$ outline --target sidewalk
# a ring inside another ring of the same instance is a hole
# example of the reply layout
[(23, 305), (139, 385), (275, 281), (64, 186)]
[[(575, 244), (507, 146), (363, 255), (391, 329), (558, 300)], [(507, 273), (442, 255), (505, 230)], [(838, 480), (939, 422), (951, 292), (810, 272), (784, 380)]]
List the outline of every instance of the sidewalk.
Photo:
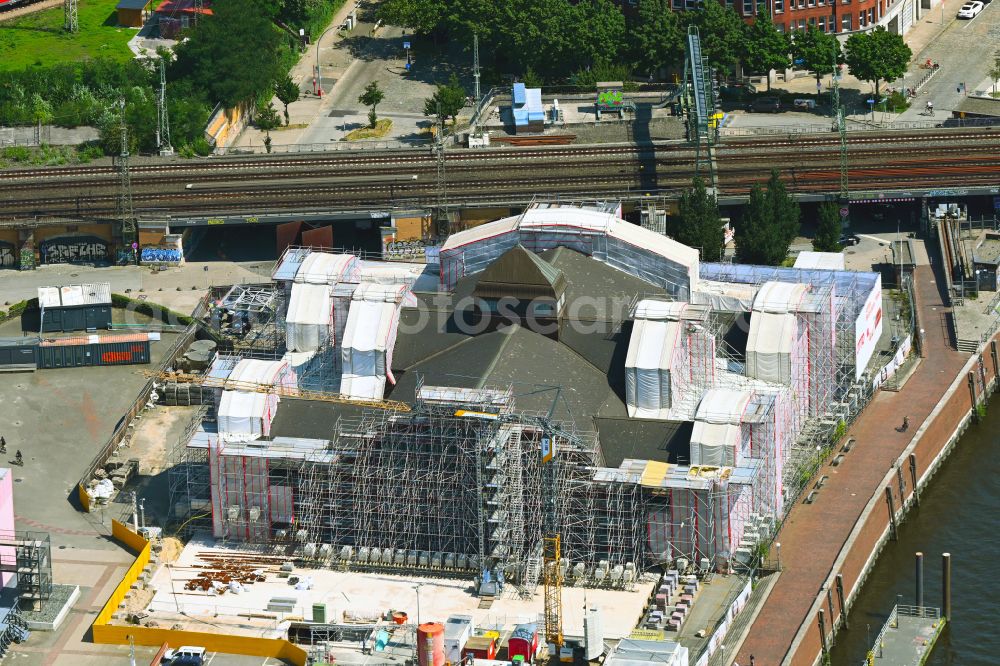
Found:
[[(900, 454), (941, 399), (952, 380), (969, 357), (952, 349), (947, 323), (949, 308), (944, 305), (932, 266), (917, 266), (914, 278), (921, 318), (925, 331), (926, 358), (898, 393), (880, 392), (847, 434), (857, 439), (857, 444), (837, 468), (826, 466), (818, 473), (828, 475), (829, 479), (810, 506), (800, 503), (793, 507), (775, 542), (782, 543), (781, 556), (782, 572), (739, 652), (738, 663), (748, 663), (751, 654), (761, 666), (776, 666), (782, 662), (853, 527), (892, 463)], [(894, 430), (906, 414), (912, 427), (905, 433)]]

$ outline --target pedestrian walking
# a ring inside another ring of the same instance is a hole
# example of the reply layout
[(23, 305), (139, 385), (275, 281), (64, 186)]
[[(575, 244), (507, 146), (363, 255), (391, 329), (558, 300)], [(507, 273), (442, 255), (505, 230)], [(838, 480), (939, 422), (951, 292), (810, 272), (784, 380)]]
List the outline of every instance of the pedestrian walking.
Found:
[(17, 449), (15, 456), (15, 461), (14, 461), (16, 465), (23, 466), (23, 458), (22, 454), (19, 449), (18, 451)]
[(0, 454), (5, 454), (6, 452), (6, 442), (4, 437), (0, 435)]
[(908, 416), (904, 416), (903, 419), (902, 426), (902, 430), (905, 431), (909, 428), (909, 423)]

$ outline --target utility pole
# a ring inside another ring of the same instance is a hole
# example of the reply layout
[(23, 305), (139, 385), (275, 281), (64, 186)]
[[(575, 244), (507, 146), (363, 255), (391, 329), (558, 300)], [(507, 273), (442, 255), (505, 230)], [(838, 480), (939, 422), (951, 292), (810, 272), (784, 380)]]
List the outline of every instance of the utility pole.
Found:
[(166, 90), (165, 62), (161, 57), (160, 62), (160, 88), (157, 100), (157, 122), (156, 139), (160, 156), (171, 156), (174, 152), (171, 145)]
[(204, 10), (204, 5), (203, 0), (194, 0), (193, 11), (194, 9), (194, 19), (195, 25), (199, 21), (202, 14)]
[(473, 65), (474, 87), (474, 97), (476, 105), (478, 106), (481, 97), (480, 80), (480, 67), (479, 50), (478, 33), (474, 33), (474, 60)]
[(64, 30), (74, 34), (79, 32), (78, 9), (78, 0), (64, 0)]
[(117, 215), (120, 226), (121, 241), (124, 248), (135, 250), (133, 246), (138, 241), (136, 222), (133, 207), (129, 165), (128, 135), (125, 112), (125, 101), (123, 97), (119, 102), (120, 112), (120, 136), (121, 144), (118, 159), (119, 189), (117, 205)]
[[(836, 126), (840, 140), (840, 170), (839, 205), (841, 210), (848, 209), (850, 200), (849, 187), (848, 158), (848, 151), (846, 121), (843, 108), (840, 103), (838, 67), (834, 56), (832, 81), (833, 85), (832, 93), (833, 97), (833, 110)], [(843, 229), (846, 231), (850, 226), (849, 216), (842, 216)]]
[(445, 147), (445, 126), (439, 102), (437, 108), (438, 129), (435, 144), (435, 153), (437, 170), (436, 179), (437, 211), (436, 227), (438, 235), (445, 239), (450, 233), (450, 222), (447, 209), (447, 189)]

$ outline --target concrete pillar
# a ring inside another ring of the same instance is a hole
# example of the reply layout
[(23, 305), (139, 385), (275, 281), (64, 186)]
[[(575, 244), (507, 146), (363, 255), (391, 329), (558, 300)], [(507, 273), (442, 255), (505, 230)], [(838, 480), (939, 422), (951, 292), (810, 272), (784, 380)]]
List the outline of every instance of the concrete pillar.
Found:
[(912, 487), (913, 487), (913, 498), (916, 505), (919, 506), (919, 497), (917, 475), (917, 462), (915, 453), (909, 453), (909, 464)]
[(849, 629), (849, 625), (848, 621), (843, 582), (843, 575), (839, 572), (836, 576), (836, 584), (838, 599), (840, 605), (843, 624), (845, 629)]

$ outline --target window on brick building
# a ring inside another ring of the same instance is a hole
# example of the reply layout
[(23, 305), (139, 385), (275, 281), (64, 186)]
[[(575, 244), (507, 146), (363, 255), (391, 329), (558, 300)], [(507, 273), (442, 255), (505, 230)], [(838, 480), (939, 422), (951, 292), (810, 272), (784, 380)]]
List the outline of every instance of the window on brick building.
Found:
[(773, 0), (774, 13), (778, 14), (779, 13), (783, 13), (784, 9), (784, 0)]
[(841, 31), (847, 32), (852, 30), (852, 17), (850, 14), (846, 14), (841, 17)]
[(868, 10), (868, 23), (870, 24), (874, 24), (875, 22), (875, 9), (873, 8)]
[(742, 11), (744, 16), (752, 16), (754, 13), (754, 0), (743, 0)]
[(826, 17), (822, 16), (818, 18), (818, 29), (823, 32), (826, 32)]
[(802, 19), (798, 21), (798, 29), (802, 31), (806, 30), (806, 19)]

